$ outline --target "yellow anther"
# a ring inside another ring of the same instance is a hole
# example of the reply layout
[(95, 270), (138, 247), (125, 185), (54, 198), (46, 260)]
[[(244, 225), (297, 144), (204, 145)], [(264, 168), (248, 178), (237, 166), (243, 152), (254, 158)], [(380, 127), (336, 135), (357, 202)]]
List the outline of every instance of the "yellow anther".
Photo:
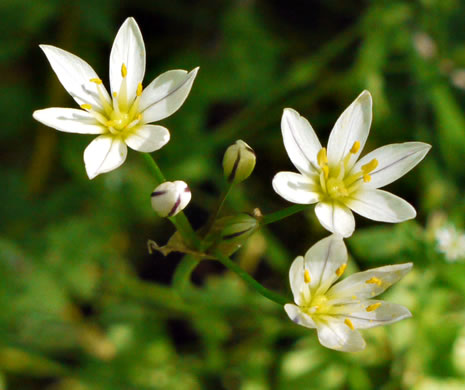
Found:
[(125, 64), (123, 63), (121, 67), (121, 74), (124, 79), (127, 75), (127, 68)]
[(358, 299), (357, 298), (356, 294), (355, 296), (354, 294), (351, 298), (354, 300)]
[(111, 120), (110, 120), (106, 122), (106, 126), (111, 127), (113, 127), (115, 125), (115, 121)]
[(374, 304), (373, 304), (366, 307), (366, 311), (369, 312), (374, 311), (380, 307), (381, 305), (381, 303), (379, 302)]
[(137, 87), (137, 91), (136, 92), (137, 96), (141, 96), (143, 88), (141, 83), (139, 83)]
[(328, 179), (329, 173), (329, 167), (326, 165), (325, 164), (322, 168), (325, 178), (326, 179)]
[(317, 157), (317, 161), (319, 166), (323, 168), (328, 162), (326, 148), (323, 148), (318, 152)]
[(352, 330), (354, 330), (355, 329), (353, 324), (351, 320), (347, 318), (344, 320), (344, 324), (345, 324)]
[(379, 278), (375, 277), (373, 277), (369, 279), (364, 283), (369, 284), (375, 284), (379, 286), (381, 286), (382, 282)]
[(373, 160), (366, 164), (361, 167), (362, 171), (364, 174), (368, 174), (378, 167), (378, 161), (377, 159), (373, 159)]
[(307, 284), (311, 282), (311, 279), (309, 271), (306, 269), (304, 273), (304, 282)]
[(136, 119), (140, 121), (142, 119), (142, 115), (140, 112), (136, 117)]
[(116, 98), (117, 96), (117, 92), (116, 91), (112, 93), (113, 97)]
[(350, 152), (351, 154), (355, 154), (359, 151), (360, 147), (361, 146), (359, 141), (355, 141), (351, 149), (350, 148)]
[(338, 277), (340, 277), (344, 272), (347, 267), (347, 263), (343, 264), (335, 271), (337, 272), (335, 272)]
[(366, 184), (367, 183), (371, 181), (371, 176), (368, 174), (364, 174), (363, 176), (363, 180)]
[(88, 110), (92, 109), (92, 106), (89, 104), (82, 104), (80, 107), (83, 109)]
[(92, 82), (98, 85), (102, 84), (102, 80), (98, 78), (94, 78), (90, 79), (90, 82)]

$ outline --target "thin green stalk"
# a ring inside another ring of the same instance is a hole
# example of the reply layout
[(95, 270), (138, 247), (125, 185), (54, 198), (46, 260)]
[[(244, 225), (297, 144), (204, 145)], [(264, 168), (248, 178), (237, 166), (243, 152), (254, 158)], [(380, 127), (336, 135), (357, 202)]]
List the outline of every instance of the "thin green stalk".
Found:
[(260, 222), (261, 225), (265, 225), (273, 223), (288, 217), (292, 215), (300, 212), (308, 208), (308, 205), (303, 205), (297, 204), (299, 205), (294, 205), (289, 207), (270, 214), (264, 216), (262, 220)]
[(198, 259), (191, 255), (185, 255), (184, 257), (178, 265), (174, 273), (173, 278), (172, 286), (182, 294), (184, 293), (186, 289), (190, 286), (190, 281), (191, 275), (194, 270), (199, 263)]
[(205, 233), (204, 237), (209, 233), (211, 228), (216, 220), (221, 211), (225, 201), (231, 190), (234, 184), (233, 182), (228, 182), (227, 186), (223, 191), (220, 197), (214, 212), (213, 212), (206, 225)]
[(284, 305), (290, 302), (290, 300), (281, 295), (270, 290), (265, 287), (257, 281), (238, 265), (226, 256), (217, 250), (214, 252), (214, 256), (224, 265), (239, 276), (252, 288), (263, 296), (272, 301), (280, 305)]

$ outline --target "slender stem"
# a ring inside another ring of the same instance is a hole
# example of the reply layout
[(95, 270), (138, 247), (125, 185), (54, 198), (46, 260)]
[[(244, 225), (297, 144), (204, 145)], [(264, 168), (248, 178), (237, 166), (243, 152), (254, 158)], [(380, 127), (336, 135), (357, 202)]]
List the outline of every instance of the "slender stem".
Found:
[(264, 216), (260, 223), (262, 224), (260, 225), (265, 225), (276, 222), (292, 215), (300, 212), (304, 210), (309, 206), (307, 205), (303, 205), (297, 204), (270, 214)]
[[(169, 217), (169, 219), (175, 226), (177, 230), (181, 235), (186, 242), (192, 247), (199, 250), (201, 246), (201, 242), (192, 227), (184, 213), (181, 210), (177, 215), (173, 217)], [(141, 153), (148, 166), (154, 175), (156, 180), (156, 184), (157, 186), (161, 184), (166, 181), (166, 180), (161, 170), (158, 165), (150, 154), (145, 153)]]
[(238, 265), (226, 256), (217, 250), (213, 253), (219, 261), (228, 268), (239, 276), (252, 288), (265, 297), (274, 302), (280, 305), (288, 304), (290, 300), (281, 295), (270, 290), (265, 287), (257, 281)]
[(225, 201), (231, 190), (234, 184), (233, 182), (228, 182), (227, 186), (223, 191), (220, 197), (214, 212), (213, 212), (206, 225), (207, 227), (205, 230), (205, 237), (210, 231), (210, 230), (221, 211)]
[(182, 295), (186, 289), (190, 284), (190, 278), (193, 271), (200, 261), (191, 255), (185, 255), (181, 261), (178, 265), (174, 273), (173, 277), (173, 281), (172, 283), (174, 288), (178, 290)]

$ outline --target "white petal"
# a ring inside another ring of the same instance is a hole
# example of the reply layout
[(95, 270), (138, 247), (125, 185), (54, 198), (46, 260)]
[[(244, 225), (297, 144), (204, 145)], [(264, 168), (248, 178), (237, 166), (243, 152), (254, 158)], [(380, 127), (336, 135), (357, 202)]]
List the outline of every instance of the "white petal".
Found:
[(360, 147), (357, 153), (353, 154), (347, 169), (350, 169), (356, 161), (364, 146), (369, 133), (372, 119), (372, 101), (371, 94), (365, 90), (355, 100), (342, 114), (338, 119), (330, 134), (328, 144), (328, 150), (327, 150), (329, 165), (336, 165), (348, 154), (356, 141), (360, 142)]
[(333, 300), (350, 303), (355, 299), (362, 300), (375, 297), (383, 292), (393, 284), (401, 279), (404, 275), (408, 273), (412, 267), (413, 263), (406, 263), (404, 264), (392, 265), (381, 267), (366, 271), (353, 274), (331, 287), (327, 294), (327, 298)]
[(132, 102), (136, 95), (138, 84), (142, 82), (145, 71), (146, 53), (143, 38), (135, 19), (129, 16), (120, 28), (116, 36), (111, 50), (110, 59), (110, 83), (112, 92), (119, 93), (121, 84), (123, 80), (122, 73), (122, 65), (124, 64), (127, 69), (127, 77), (126, 75), (128, 101)]
[(188, 73), (184, 70), (173, 70), (163, 73), (150, 83), (143, 91), (139, 104), (140, 111), (143, 113), (143, 122), (149, 123), (161, 120), (171, 115), (179, 109), (186, 99), (191, 89), (199, 68), (196, 68)]
[(315, 295), (324, 294), (328, 289), (338, 278), (336, 272), (342, 265), (347, 263), (348, 258), (347, 254), (347, 250), (341, 236), (336, 234), (334, 234), (319, 241), (308, 250), (305, 255), (305, 266), (309, 269), (311, 281), (310, 284), (312, 291), (315, 291)]
[(302, 299), (302, 293), (306, 294), (310, 299), (310, 291), (307, 285), (305, 284), (304, 279), (305, 268), (304, 267), (304, 260), (303, 256), (298, 256), (292, 263), (289, 271), (289, 275), (290, 285), (294, 298), (295, 304), (299, 305), (303, 304)]
[(310, 177), (291, 172), (278, 172), (273, 179), (272, 183), (274, 191), (288, 201), (299, 204), (312, 204), (318, 202), (320, 199), (320, 194), (317, 192), (319, 187)]
[(143, 125), (134, 130), (130, 135), (125, 138), (125, 143), (131, 148), (137, 151), (143, 152), (150, 153), (159, 149), (165, 145), (169, 141), (170, 137), (170, 133), (165, 127), (154, 125)]
[[(364, 300), (362, 303), (341, 305), (337, 309), (337, 315), (343, 320), (348, 317), (355, 328), (362, 329), (370, 328), (378, 326), (391, 324), (412, 316), (409, 310), (404, 306), (388, 302), (377, 300)], [(380, 305), (374, 311), (372, 305)]]
[(297, 306), (293, 304), (285, 304), (284, 308), (290, 319), (297, 324), (308, 328), (316, 328), (316, 326), (314, 322), (311, 318), (311, 317), (301, 311), (301, 309)]
[[(104, 111), (98, 92), (97, 85), (89, 80), (94, 79), (98, 79), (98, 76), (91, 66), (78, 57), (66, 51), (50, 45), (39, 45), (44, 52), (52, 68), (63, 86), (67, 91), (79, 105), (85, 104), (89, 104), (98, 111)], [(109, 101), (110, 99), (102, 83), (99, 87), (107, 100)]]
[(416, 210), (407, 202), (401, 198), (386, 191), (376, 189), (368, 190), (361, 190), (354, 194), (353, 197), (346, 201), (346, 205), (358, 214), (365, 217), (376, 221), (393, 223), (402, 222), (416, 217)]
[(355, 228), (355, 220), (353, 215), (349, 208), (338, 202), (332, 201), (334, 202), (321, 202), (316, 205), (315, 210), (316, 215), (323, 227), (333, 233), (338, 233), (344, 237), (348, 237), (352, 235)]
[(83, 110), (64, 108), (47, 108), (49, 109), (35, 110), (32, 117), (45, 125), (64, 132), (87, 134), (103, 134), (106, 130), (91, 114)]
[(336, 350), (346, 352), (355, 352), (363, 350), (366, 346), (366, 344), (363, 338), (357, 330), (350, 329), (342, 320), (325, 316), (315, 322), (317, 327), (319, 341), (325, 347)]
[(84, 159), (86, 170), (90, 180), (98, 175), (115, 169), (121, 165), (125, 161), (127, 154), (127, 148), (125, 143), (121, 139), (113, 137), (112, 135), (101, 135), (93, 140), (87, 147), (84, 152)]
[(361, 167), (374, 159), (378, 160), (378, 165), (376, 169), (370, 173), (371, 180), (367, 183), (363, 183), (363, 188), (379, 188), (391, 183), (407, 173), (417, 165), (426, 155), (432, 146), (421, 142), (405, 142), (407, 143), (386, 145), (375, 150), (365, 156), (356, 163), (352, 170), (353, 173), (361, 171)]
[(317, 154), (322, 147), (310, 123), (296, 111), (287, 107), (283, 113), (281, 124), (282, 133), (284, 145), (289, 157), (294, 165), (302, 174), (311, 175), (317, 172)]

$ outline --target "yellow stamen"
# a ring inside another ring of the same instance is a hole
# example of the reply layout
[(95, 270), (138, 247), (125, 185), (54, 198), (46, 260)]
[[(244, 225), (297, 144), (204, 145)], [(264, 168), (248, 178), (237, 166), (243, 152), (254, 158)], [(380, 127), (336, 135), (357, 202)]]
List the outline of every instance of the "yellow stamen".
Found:
[(367, 183), (371, 181), (371, 176), (368, 174), (364, 174), (363, 176), (363, 180), (366, 184)]
[(317, 161), (319, 166), (323, 168), (323, 166), (327, 164), (328, 162), (326, 148), (323, 148), (318, 152), (317, 157)]
[(340, 277), (344, 272), (347, 267), (347, 263), (343, 264), (335, 271), (337, 272), (335, 272), (338, 277)]
[(125, 64), (123, 62), (121, 69), (121, 74), (124, 79), (127, 75), (127, 68)]
[(381, 286), (382, 282), (379, 278), (375, 277), (373, 277), (369, 279), (364, 283), (369, 284), (375, 284), (379, 286)]
[(92, 82), (98, 85), (102, 84), (102, 80), (98, 78), (94, 78), (90, 79), (90, 82)]
[(143, 88), (141, 83), (139, 83), (137, 87), (137, 91), (136, 92), (137, 96), (141, 96)]
[(116, 98), (117, 96), (117, 92), (116, 91), (112, 93), (113, 97)]
[(359, 151), (360, 147), (361, 146), (359, 141), (355, 141), (351, 149), (350, 148), (350, 152), (351, 154), (355, 154)]
[(87, 110), (91, 110), (92, 108), (93, 107), (89, 104), (82, 104), (80, 107), (83, 109)]
[(361, 167), (362, 171), (364, 174), (368, 174), (378, 167), (378, 161), (377, 159), (373, 159), (373, 160), (366, 164)]
[(344, 320), (344, 324), (345, 324), (352, 330), (354, 330), (355, 329), (353, 324), (351, 320), (347, 318)]
[(329, 169), (328, 165), (324, 165), (322, 168), (324, 175), (325, 179), (328, 179), (329, 173)]
[(113, 127), (115, 125), (115, 121), (111, 120), (110, 120), (106, 122), (106, 126), (111, 127)]
[(366, 307), (366, 311), (369, 312), (374, 311), (380, 307), (381, 305), (381, 303), (379, 302), (374, 304), (373, 304)]
[(140, 112), (136, 117), (136, 118), (139, 122), (142, 118), (142, 114)]
[(355, 296), (354, 294), (351, 298), (354, 300), (358, 299), (357, 298), (356, 294)]
[(311, 279), (309, 271), (306, 269), (304, 273), (304, 282), (307, 284), (311, 282)]

